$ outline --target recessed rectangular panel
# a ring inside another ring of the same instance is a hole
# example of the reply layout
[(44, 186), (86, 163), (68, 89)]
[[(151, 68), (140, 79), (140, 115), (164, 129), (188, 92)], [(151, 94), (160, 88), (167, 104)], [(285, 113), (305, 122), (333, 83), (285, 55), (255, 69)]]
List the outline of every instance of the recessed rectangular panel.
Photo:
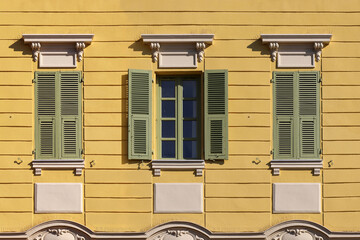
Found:
[(45, 45), (41, 47), (41, 51), (39, 55), (39, 67), (49, 68), (53, 67), (54, 68), (75, 68), (77, 64), (76, 57), (75, 46), (72, 44), (49, 44), (47, 45), (43, 44)]
[(321, 190), (320, 183), (273, 183), (273, 212), (276, 213), (321, 213)]
[(278, 53), (277, 67), (280, 68), (314, 68), (315, 66), (314, 50), (312, 45), (310, 44), (281, 44)]
[(154, 213), (203, 213), (203, 183), (155, 183), (154, 186)]
[(81, 183), (35, 183), (35, 213), (83, 213), (83, 188)]
[(159, 68), (196, 68), (197, 66), (197, 54), (195, 50), (195, 44), (161, 44), (159, 56)]

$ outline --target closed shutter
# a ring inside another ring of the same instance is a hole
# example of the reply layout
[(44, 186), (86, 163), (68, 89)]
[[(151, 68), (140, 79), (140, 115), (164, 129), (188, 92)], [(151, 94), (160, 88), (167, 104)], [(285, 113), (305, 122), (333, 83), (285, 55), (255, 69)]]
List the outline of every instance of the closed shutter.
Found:
[(61, 158), (71, 159), (72, 158), (81, 158), (81, 86), (80, 82), (81, 76), (79, 72), (60, 72), (60, 102), (61, 124), (61, 139), (58, 140), (61, 141)]
[(319, 128), (320, 124), (319, 113), (319, 72), (275, 72), (274, 77), (274, 159), (319, 159), (320, 137)]
[(204, 91), (205, 119), (204, 129), (205, 141), (205, 159), (228, 159), (228, 70), (205, 70), (205, 87)]
[(54, 72), (38, 72), (34, 74), (36, 79), (35, 92), (36, 99), (35, 103), (36, 119), (35, 119), (37, 128), (35, 133), (36, 143), (36, 159), (44, 159), (55, 158), (56, 154), (55, 145), (55, 125), (56, 111), (55, 96), (56, 82), (55, 80), (56, 76)]
[(295, 73), (291, 72), (275, 72), (274, 75), (274, 85), (275, 83), (274, 92), (274, 109), (275, 115), (274, 121), (275, 125), (274, 130), (274, 156), (276, 159), (293, 158), (295, 157), (294, 140), (294, 128), (295, 120), (294, 115), (296, 115), (294, 108), (294, 102), (296, 94), (294, 87), (295, 83)]
[(298, 72), (299, 94), (299, 101), (300, 135), (300, 158), (304, 159), (308, 158), (312, 158), (317, 159), (319, 158), (319, 125), (319, 89), (318, 72)]
[(128, 75), (129, 77), (128, 84), (129, 88), (129, 97), (128, 101), (129, 105), (128, 110), (128, 159), (142, 159), (151, 160), (152, 156), (151, 143), (151, 132), (152, 128), (151, 119), (151, 113), (152, 103), (151, 99), (152, 95), (152, 71), (129, 69)]

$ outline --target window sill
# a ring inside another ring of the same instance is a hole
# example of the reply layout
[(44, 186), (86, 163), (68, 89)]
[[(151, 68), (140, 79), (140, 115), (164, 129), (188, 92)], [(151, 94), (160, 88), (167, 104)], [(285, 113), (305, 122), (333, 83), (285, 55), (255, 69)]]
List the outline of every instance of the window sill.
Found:
[(44, 160), (33, 160), (32, 163), (32, 167), (34, 170), (34, 175), (38, 175), (37, 176), (41, 175), (42, 171), (42, 169), (74, 169), (75, 171), (75, 175), (79, 176), (82, 175), (82, 170), (85, 166), (84, 161), (84, 159), (70, 159), (65, 160), (59, 159), (46, 159)]
[(153, 160), (152, 163), (153, 175), (156, 176), (160, 176), (162, 170), (166, 169), (167, 170), (195, 170), (195, 175), (198, 176), (202, 176), (203, 174), (203, 170), (205, 166), (204, 160)]
[(317, 159), (301, 160), (303, 159), (296, 160), (290, 159), (292, 160), (277, 160), (275, 159), (270, 162), (270, 166), (273, 170), (273, 175), (279, 175), (280, 173), (280, 169), (313, 169), (313, 175), (315, 176), (319, 176), (320, 174), (320, 169), (322, 169), (323, 168), (322, 159)]

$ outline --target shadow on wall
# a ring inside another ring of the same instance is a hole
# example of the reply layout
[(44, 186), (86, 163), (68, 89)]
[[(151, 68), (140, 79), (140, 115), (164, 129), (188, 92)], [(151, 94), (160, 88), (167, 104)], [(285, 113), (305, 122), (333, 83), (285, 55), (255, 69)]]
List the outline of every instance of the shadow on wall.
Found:
[(30, 47), (29, 46), (29, 45), (24, 44), (24, 43), (23, 39), (20, 39), (18, 40), (9, 46), (10, 49), (13, 49), (13, 51), (21, 51), (22, 53), (22, 55), (32, 55), (32, 51)]
[(260, 52), (261, 55), (267, 55), (267, 57), (270, 53), (268, 46), (264, 44), (262, 44), (262, 40), (261, 39), (257, 39), (257, 40), (253, 42), (249, 45), (246, 47), (252, 50), (254, 52)]
[(152, 56), (151, 55), (151, 50), (149, 46), (143, 43), (141, 39), (136, 41), (130, 45), (129, 46), (128, 48), (133, 49), (133, 51), (142, 51), (142, 55)]

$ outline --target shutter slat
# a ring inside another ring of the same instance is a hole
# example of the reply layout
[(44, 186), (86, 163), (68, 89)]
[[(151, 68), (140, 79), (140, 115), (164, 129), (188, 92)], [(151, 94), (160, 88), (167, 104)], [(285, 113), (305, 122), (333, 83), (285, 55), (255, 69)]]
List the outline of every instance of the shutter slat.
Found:
[(61, 75), (60, 79), (61, 83), (61, 115), (78, 115), (79, 103), (78, 97), (79, 95), (79, 73), (76, 72), (72, 73), (68, 73), (62, 72)]
[(278, 132), (277, 130), (278, 138), (278, 154), (279, 156), (285, 158), (283, 157), (293, 158), (293, 121), (289, 120), (278, 120), (277, 124), (278, 126)]
[(227, 70), (207, 70), (205, 73), (205, 87), (204, 91), (205, 113), (205, 122), (204, 126), (205, 138), (205, 159), (228, 159), (228, 74)]
[(39, 155), (39, 159), (44, 158), (50, 158), (54, 157), (54, 121), (50, 119), (48, 120), (40, 120), (39, 123), (39, 132), (40, 130), (39, 138), (40, 144)]
[(276, 75), (275, 86), (276, 104), (275, 102), (276, 115), (281, 116), (293, 116), (294, 112), (294, 107), (293, 109), (294, 103), (294, 74), (292, 73), (277, 73)]
[(151, 97), (152, 93), (151, 76), (151, 71), (129, 69), (129, 97), (128, 132), (129, 133), (128, 140), (128, 159), (145, 159), (150, 160), (152, 159), (151, 142)]
[(63, 122), (63, 152), (65, 156), (69, 155), (73, 155), (76, 156), (78, 150), (77, 147), (77, 125), (76, 120), (66, 120), (64, 121)]
[(316, 150), (315, 147), (315, 138), (316, 140), (315, 133), (315, 126), (316, 122), (313, 120), (302, 120), (301, 123), (301, 155), (304, 156), (314, 156)]

